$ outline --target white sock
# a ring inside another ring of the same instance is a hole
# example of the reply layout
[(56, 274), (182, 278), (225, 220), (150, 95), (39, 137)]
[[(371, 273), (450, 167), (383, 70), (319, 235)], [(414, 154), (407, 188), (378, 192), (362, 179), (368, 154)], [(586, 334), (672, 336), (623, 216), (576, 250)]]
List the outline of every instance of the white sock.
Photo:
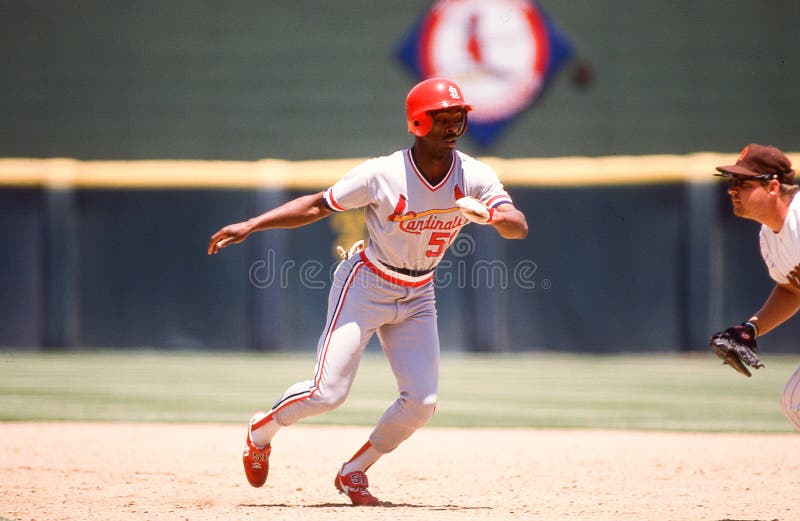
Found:
[(368, 441), (353, 457), (353, 458), (343, 465), (341, 473), (345, 475), (355, 471), (366, 472), (368, 468), (378, 460), (383, 454), (373, 447)]
[(252, 425), (265, 417), (266, 413), (260, 413), (253, 416), (250, 421), (251, 429), (250, 434), (250, 438), (257, 447), (262, 448), (271, 443), (273, 437), (282, 426), (278, 422), (273, 419), (264, 425), (252, 431)]

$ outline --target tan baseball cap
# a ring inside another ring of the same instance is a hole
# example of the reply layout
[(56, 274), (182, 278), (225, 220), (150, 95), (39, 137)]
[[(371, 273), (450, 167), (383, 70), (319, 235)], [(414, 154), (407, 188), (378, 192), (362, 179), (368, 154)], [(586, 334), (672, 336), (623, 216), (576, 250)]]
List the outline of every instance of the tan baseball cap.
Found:
[(793, 184), (795, 171), (791, 167), (791, 162), (783, 152), (775, 147), (752, 143), (744, 147), (734, 165), (715, 167), (721, 173), (715, 175), (723, 177), (735, 177), (744, 179), (763, 180), (777, 179), (784, 184)]

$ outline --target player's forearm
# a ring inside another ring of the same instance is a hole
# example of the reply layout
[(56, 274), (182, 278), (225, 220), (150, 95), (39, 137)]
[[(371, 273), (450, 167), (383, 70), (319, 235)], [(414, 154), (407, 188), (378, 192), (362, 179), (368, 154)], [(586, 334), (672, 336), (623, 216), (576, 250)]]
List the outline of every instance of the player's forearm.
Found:
[(322, 193), (320, 193), (299, 197), (247, 221), (253, 232), (275, 228), (294, 228), (310, 224), (329, 215), (333, 212), (324, 205)]
[(507, 209), (498, 209), (495, 210), (492, 219), (491, 224), (503, 238), (510, 239), (523, 239), (527, 237), (528, 231), (527, 221), (523, 213), (515, 208)]
[(784, 286), (777, 285), (763, 305), (749, 320), (758, 327), (758, 334), (762, 335), (772, 330), (796, 314), (800, 307), (800, 293)]

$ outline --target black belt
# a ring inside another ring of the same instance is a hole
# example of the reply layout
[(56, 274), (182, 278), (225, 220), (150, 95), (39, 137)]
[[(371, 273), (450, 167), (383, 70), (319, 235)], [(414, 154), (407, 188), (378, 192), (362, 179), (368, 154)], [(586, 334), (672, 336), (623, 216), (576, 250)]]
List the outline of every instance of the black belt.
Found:
[(379, 261), (381, 264), (390, 270), (403, 275), (414, 277), (420, 277), (431, 273), (436, 269), (434, 268), (423, 270), (415, 270), (404, 268), (395, 267), (387, 264), (381, 261)]

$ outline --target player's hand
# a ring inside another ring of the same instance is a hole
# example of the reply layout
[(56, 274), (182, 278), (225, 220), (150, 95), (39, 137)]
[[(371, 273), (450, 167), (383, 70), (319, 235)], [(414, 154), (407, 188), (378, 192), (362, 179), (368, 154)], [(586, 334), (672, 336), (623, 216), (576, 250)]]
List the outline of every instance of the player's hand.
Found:
[(470, 221), (479, 224), (487, 224), (492, 220), (493, 212), (492, 210), (487, 208), (482, 202), (472, 197), (466, 196), (456, 200), (456, 205), (460, 210), (463, 216)]
[(352, 244), (349, 250), (345, 250), (341, 245), (337, 245), (336, 249), (337, 249), (338, 254), (343, 261), (352, 257), (365, 249), (365, 244), (364, 240), (358, 240)]
[(792, 285), (796, 288), (800, 289), (800, 263), (793, 270), (787, 274), (787, 278)]
[(248, 223), (242, 222), (240, 223), (232, 224), (224, 227), (211, 236), (208, 248), (209, 255), (218, 253), (219, 250), (231, 244), (243, 242), (248, 237), (252, 230)]

